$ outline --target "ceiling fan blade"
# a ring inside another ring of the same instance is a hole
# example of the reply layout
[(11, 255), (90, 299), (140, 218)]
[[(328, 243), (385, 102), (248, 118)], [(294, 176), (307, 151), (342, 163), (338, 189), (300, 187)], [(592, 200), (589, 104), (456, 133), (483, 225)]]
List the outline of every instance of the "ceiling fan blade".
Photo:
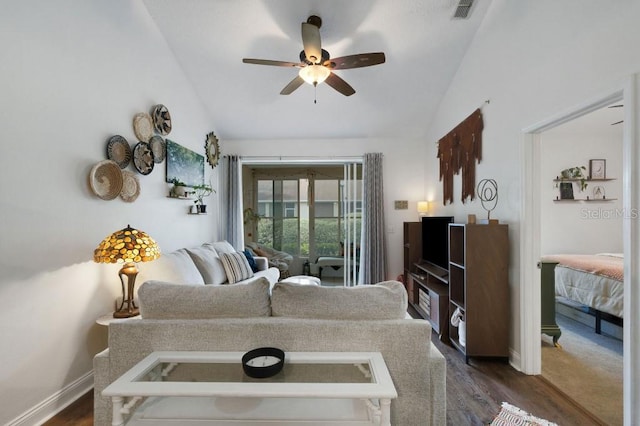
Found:
[(243, 63), (251, 64), (264, 65), (276, 66), (287, 67), (301, 67), (306, 64), (299, 63), (271, 60), (256, 59), (248, 58), (244, 58)]
[(386, 59), (384, 52), (375, 52), (371, 53), (367, 53), (351, 55), (337, 58), (332, 58), (329, 62), (324, 64), (331, 69), (341, 70), (339, 69), (348, 69), (364, 67), (376, 65), (384, 63)]
[(312, 24), (304, 22), (301, 27), (303, 47), (307, 60), (315, 64), (318, 64), (322, 58), (321, 41), (319, 29), (318, 27)]
[(280, 93), (282, 95), (289, 95), (304, 83), (304, 81), (300, 76), (296, 76), (295, 78), (284, 87)]
[(345, 96), (349, 96), (354, 94), (355, 90), (344, 80), (332, 72), (325, 81), (327, 84)]

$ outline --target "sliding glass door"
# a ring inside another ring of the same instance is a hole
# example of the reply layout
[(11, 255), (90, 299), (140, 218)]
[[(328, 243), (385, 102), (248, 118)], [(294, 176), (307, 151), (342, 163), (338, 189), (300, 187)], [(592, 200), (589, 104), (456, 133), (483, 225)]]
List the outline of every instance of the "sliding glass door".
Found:
[(254, 241), (290, 254), (313, 265), (319, 257), (331, 257), (344, 260), (344, 268), (338, 268), (351, 273), (345, 275), (345, 283), (356, 282), (354, 273), (357, 269), (357, 258), (360, 241), (360, 222), (362, 203), (362, 190), (361, 167), (358, 163), (344, 166), (286, 167), (251, 167), (254, 197), (245, 197), (246, 202), (254, 205), (245, 205), (245, 210), (251, 208), (260, 217), (252, 224), (244, 224), (254, 228), (248, 230), (249, 235), (255, 234)]

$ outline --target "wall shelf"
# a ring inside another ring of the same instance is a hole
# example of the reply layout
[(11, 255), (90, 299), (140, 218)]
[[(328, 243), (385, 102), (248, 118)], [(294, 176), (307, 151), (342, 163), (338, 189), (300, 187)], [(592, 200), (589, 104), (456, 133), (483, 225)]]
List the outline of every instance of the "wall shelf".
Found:
[(603, 199), (555, 199), (552, 201), (557, 202), (606, 202), (615, 201), (618, 199), (616, 198), (607, 198)]
[[(586, 184), (591, 183), (608, 182), (616, 180), (616, 178), (587, 179), (575, 178), (563, 178), (557, 177), (552, 181), (556, 183), (556, 187), (560, 187), (560, 196), (556, 196), (553, 202), (575, 202), (579, 203), (584, 202), (605, 202), (616, 201), (616, 198), (596, 198), (585, 195), (584, 198), (573, 198), (574, 191), (573, 190), (573, 183), (580, 183), (584, 182)], [(597, 186), (595, 188), (602, 187), (602, 193), (598, 195), (604, 195), (605, 191), (604, 186)], [(579, 192), (583, 193), (588, 190), (586, 187)], [(564, 183), (568, 183), (564, 189), (562, 185)], [(563, 194), (566, 198), (562, 198)]]
[(181, 200), (190, 200), (192, 201), (196, 199), (189, 197), (180, 197), (172, 196), (168, 195), (167, 198)]
[(603, 182), (616, 180), (616, 178), (611, 178), (593, 179), (587, 178), (589, 179), (571, 178), (556, 178), (552, 180), (555, 182), (578, 182), (583, 180), (586, 182)]

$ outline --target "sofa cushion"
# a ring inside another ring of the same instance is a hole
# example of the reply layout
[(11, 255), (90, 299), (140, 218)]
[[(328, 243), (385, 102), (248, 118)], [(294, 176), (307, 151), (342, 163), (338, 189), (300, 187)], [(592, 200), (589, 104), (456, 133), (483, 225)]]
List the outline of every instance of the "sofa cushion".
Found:
[(205, 284), (211, 284), (218, 285), (227, 281), (227, 277), (223, 266), (219, 256), (211, 244), (204, 244), (199, 247), (186, 249), (191, 258), (202, 276)]
[(155, 280), (169, 282), (179, 284), (202, 285), (204, 282), (202, 275), (185, 249), (181, 249), (165, 254), (163, 253), (160, 258), (151, 262), (146, 262), (139, 265), (139, 273), (135, 282), (143, 282), (150, 280)]
[(141, 314), (144, 319), (201, 319), (224, 318), (240, 318), (270, 316), (269, 281), (265, 278), (259, 278), (245, 284), (241, 284), (218, 286), (185, 286), (155, 281), (147, 281), (139, 289), (139, 301)]
[(233, 253), (221, 253), (220, 258), (229, 284), (233, 284), (239, 281), (245, 280), (253, 276), (253, 272), (244, 254), (240, 252), (235, 252)]
[(228, 242), (228, 241), (225, 240), (221, 241), (210, 243), (211, 245), (219, 255), (223, 253), (235, 253), (236, 251), (234, 247)]
[(407, 296), (405, 288), (399, 281), (387, 281), (372, 285), (364, 285), (353, 287), (329, 287), (313, 286), (282, 282), (276, 283), (272, 290), (271, 304), (273, 316), (322, 319), (355, 320), (369, 320), (404, 319), (407, 309)]

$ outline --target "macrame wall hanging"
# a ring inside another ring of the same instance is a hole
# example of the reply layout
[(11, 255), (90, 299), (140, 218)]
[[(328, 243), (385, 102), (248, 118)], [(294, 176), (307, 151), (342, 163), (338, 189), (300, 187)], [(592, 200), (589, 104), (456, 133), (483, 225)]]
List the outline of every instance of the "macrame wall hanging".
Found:
[(482, 158), (482, 142), (483, 120), (480, 107), (468, 117), (438, 141), (438, 154), (440, 169), (439, 177), (443, 184), (443, 204), (453, 203), (453, 176), (462, 173), (462, 191), (461, 202), (465, 202), (467, 198), (474, 200), (475, 196), (476, 162), (480, 162)]

